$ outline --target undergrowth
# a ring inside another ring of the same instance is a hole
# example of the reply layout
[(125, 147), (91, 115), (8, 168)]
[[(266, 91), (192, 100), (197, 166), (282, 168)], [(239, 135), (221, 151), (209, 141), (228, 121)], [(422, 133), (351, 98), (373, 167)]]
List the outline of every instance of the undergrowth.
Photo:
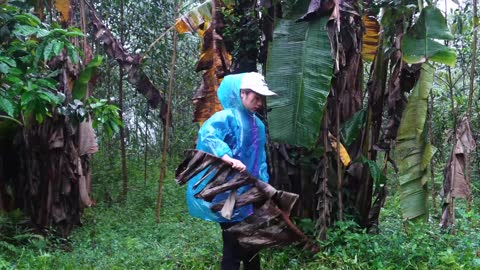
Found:
[[(145, 186), (141, 177), (131, 179), (128, 198), (125, 205), (117, 201), (121, 183), (96, 178), (94, 189), (97, 206), (85, 210), (82, 226), (78, 227), (68, 239), (63, 239), (48, 231), (42, 235), (35, 234), (24, 225), (26, 219), (18, 212), (0, 216), (0, 269), (219, 269), (221, 257), (221, 234), (217, 224), (193, 218), (188, 213), (185, 201), (185, 188), (176, 185), (171, 171), (165, 183), (161, 216), (161, 222), (157, 225), (155, 217), (158, 187), (155, 174)], [(338, 222), (328, 233), (328, 240), (319, 243), (323, 250), (316, 254), (293, 247), (263, 250), (262, 256), (262, 269), (461, 269), (480, 269), (480, 217), (476, 211), (465, 212), (466, 207), (460, 205), (457, 214), (456, 234), (441, 230), (438, 225), (440, 216), (435, 210), (427, 224), (411, 224), (405, 227), (400, 214), (398, 197), (391, 194), (381, 215), (380, 234), (369, 234), (351, 221)], [(313, 227), (312, 221), (303, 220), (299, 223), (308, 231)]]

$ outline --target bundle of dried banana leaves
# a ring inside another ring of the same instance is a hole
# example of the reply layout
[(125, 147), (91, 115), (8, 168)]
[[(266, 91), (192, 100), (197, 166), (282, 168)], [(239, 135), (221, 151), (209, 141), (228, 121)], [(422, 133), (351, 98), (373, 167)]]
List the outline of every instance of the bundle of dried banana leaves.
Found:
[[(290, 212), (298, 198), (297, 194), (281, 191), (245, 172), (241, 172), (233, 168), (218, 157), (209, 154), (198, 150), (188, 150), (186, 159), (180, 164), (176, 171), (176, 182), (182, 186), (196, 175), (206, 170), (205, 174), (194, 185), (196, 187), (206, 180), (211, 181), (195, 196), (210, 202), (219, 194), (228, 191), (232, 191), (226, 200), (212, 205), (211, 210), (219, 213), (228, 220), (232, 215), (234, 210), (248, 204), (254, 204), (254, 213), (243, 221), (227, 229), (236, 234), (241, 245), (252, 248), (276, 247), (288, 245), (293, 243), (304, 244), (306, 248), (316, 252), (319, 248), (290, 220)], [(253, 185), (251, 189), (244, 193), (237, 196), (237, 189), (246, 185)]]

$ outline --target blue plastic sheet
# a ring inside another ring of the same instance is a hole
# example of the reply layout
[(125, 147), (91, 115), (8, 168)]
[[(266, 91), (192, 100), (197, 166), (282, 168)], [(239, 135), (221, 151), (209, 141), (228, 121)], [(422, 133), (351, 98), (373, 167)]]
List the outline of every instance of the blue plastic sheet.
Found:
[[(221, 157), (226, 154), (243, 162), (246, 166), (248, 172), (259, 179), (268, 182), (269, 178), (265, 151), (266, 137), (265, 126), (257, 116), (249, 111), (243, 106), (240, 95), (240, 89), (241, 81), (245, 73), (225, 76), (217, 92), (218, 97), (224, 109), (216, 113), (203, 124), (199, 131), (197, 149), (201, 150), (219, 157)], [(211, 210), (210, 207), (217, 202), (225, 200), (228, 196), (230, 192), (227, 192), (217, 195), (211, 203), (199, 198), (195, 198), (194, 195), (200, 192), (208, 183), (212, 179), (207, 179), (195, 189), (193, 187), (204, 174), (208, 168), (188, 182), (187, 195), (187, 202), (191, 215), (210, 221), (221, 222), (237, 222), (241, 221), (253, 213), (253, 205), (247, 205), (235, 210), (230, 220), (223, 217), (218, 213)], [(238, 189), (237, 195), (244, 193), (252, 187), (245, 186)]]

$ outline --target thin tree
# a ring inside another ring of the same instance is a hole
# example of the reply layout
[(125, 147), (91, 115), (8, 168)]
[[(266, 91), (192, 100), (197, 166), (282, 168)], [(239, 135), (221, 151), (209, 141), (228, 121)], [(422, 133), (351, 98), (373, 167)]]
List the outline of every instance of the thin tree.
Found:
[[(474, 89), (474, 84), (476, 72), (477, 45), (477, 25), (478, 27), (477, 18), (477, 0), (473, 0), (473, 30), (472, 53), (472, 60), (470, 74), (470, 82), (468, 104), (467, 115), (468, 123), (471, 123), (472, 108)], [(471, 183), (472, 166), (471, 165), (471, 155), (468, 151), (465, 156), (465, 175), (467, 183)], [(467, 208), (469, 212), (471, 209), (472, 199), (472, 194), (467, 199)]]
[[(121, 151), (122, 173), (122, 191), (121, 200), (124, 204), (126, 202), (128, 193), (128, 180), (127, 171), (126, 156), (125, 135), (125, 131), (123, 127), (120, 127), (120, 135)], [(123, 69), (120, 65), (119, 68), (119, 107), (120, 111), (119, 113), (121, 122), (124, 122), (123, 115), (124, 111), (123, 102), (124, 97), (123, 96), (123, 78), (124, 74)], [(120, 7), (120, 40), (123, 45), (124, 42), (124, 29), (123, 25), (124, 17), (124, 0), (121, 0)]]
[(144, 144), (144, 185), (148, 184), (147, 183), (147, 166), (148, 148), (148, 119), (149, 111), (148, 102), (146, 106), (145, 121), (145, 125)]
[[(157, 223), (160, 223), (160, 211), (162, 206), (163, 188), (164, 181), (166, 172), (166, 164), (168, 152), (169, 144), (169, 129), (171, 125), (171, 115), (172, 95), (174, 84), (175, 76), (174, 78), (175, 72), (176, 56), (178, 35), (177, 31), (173, 31), (173, 45), (172, 60), (171, 64), (170, 73), (169, 89), (167, 101), (167, 111), (166, 120), (164, 128), (164, 132), (163, 149), (162, 158), (160, 168), (159, 187), (157, 205), (156, 219)], [(178, 17), (179, 9), (181, 5), (181, 0), (177, 4), (175, 11), (175, 19)]]

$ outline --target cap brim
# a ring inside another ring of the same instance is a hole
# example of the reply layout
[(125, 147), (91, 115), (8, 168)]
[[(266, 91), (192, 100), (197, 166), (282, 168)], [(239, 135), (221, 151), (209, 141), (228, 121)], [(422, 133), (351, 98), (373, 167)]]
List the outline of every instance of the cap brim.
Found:
[(269, 87), (260, 87), (262, 88), (250, 89), (254, 92), (263, 96), (271, 96), (276, 95), (278, 94), (274, 92), (269, 89), (267, 88)]

